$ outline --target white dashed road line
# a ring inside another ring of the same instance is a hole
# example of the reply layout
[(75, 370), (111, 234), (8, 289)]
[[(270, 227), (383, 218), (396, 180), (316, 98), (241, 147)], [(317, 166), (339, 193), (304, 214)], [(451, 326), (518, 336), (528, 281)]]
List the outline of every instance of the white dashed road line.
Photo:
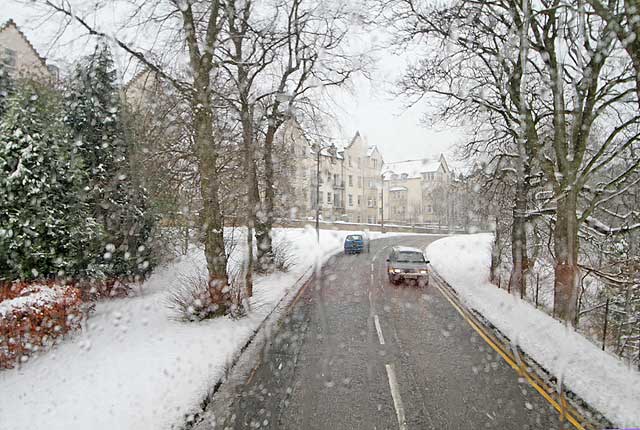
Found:
[(378, 315), (374, 315), (374, 322), (378, 337), (379, 341), (379, 342), (381, 345), (385, 345), (385, 343), (383, 335), (380, 324)]
[(400, 430), (407, 430), (407, 427), (404, 409), (394, 368), (392, 364), (385, 364), (391, 392)]

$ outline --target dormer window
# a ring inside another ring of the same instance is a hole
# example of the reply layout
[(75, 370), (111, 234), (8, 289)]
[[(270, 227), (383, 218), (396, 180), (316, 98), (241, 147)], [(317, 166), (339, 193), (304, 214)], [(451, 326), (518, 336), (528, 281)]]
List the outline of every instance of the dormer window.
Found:
[(401, 180), (406, 181), (408, 179), (408, 175), (407, 173), (403, 173), (401, 176)]

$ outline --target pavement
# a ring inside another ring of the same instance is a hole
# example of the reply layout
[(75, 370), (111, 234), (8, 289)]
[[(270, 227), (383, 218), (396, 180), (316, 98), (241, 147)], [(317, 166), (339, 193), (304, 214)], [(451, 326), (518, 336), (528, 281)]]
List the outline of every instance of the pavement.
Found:
[(370, 253), (334, 256), (307, 285), (252, 359), (251, 369), (241, 378), (230, 379), (225, 388), (224, 406), (217, 405), (216, 428), (235, 429), (265, 428), (274, 429), (542, 429), (561, 429), (558, 413), (506, 363), (469, 325), (435, 287), (436, 279), (432, 278), (428, 287), (421, 288), (416, 285), (391, 285), (385, 272), (386, 258), (392, 245), (414, 246), (424, 249), (436, 236), (403, 236), (372, 241)]

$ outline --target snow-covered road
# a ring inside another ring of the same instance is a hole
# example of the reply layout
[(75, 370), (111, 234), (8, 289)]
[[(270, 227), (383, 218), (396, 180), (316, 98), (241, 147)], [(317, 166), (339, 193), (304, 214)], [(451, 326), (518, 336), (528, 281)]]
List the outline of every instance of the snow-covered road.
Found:
[[(99, 302), (86, 330), (49, 352), (29, 361), (21, 368), (0, 372), (0, 430), (31, 430), (35, 429), (62, 430), (113, 430), (166, 429), (184, 422), (224, 373), (226, 367), (266, 316), (309, 268), (342, 249), (343, 238), (351, 232), (322, 230), (320, 243), (317, 247), (315, 230), (308, 229), (276, 229), (275, 240), (285, 239), (292, 243), (297, 263), (291, 271), (257, 278), (251, 312), (248, 317), (238, 320), (224, 318), (198, 323), (185, 323), (174, 321), (167, 306), (167, 294), (179, 281), (180, 276), (197, 272), (205, 267), (204, 255), (199, 249), (157, 270), (141, 287), (138, 295), (130, 298)], [(231, 256), (232, 264), (239, 264), (244, 247), (238, 245)]]

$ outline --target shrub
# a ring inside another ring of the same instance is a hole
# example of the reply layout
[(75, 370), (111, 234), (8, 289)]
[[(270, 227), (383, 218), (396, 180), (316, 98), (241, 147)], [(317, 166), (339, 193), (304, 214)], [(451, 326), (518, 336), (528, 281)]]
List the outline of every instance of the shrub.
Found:
[(80, 282), (76, 285), (80, 290), (82, 294), (82, 301), (95, 301), (105, 299), (120, 298), (127, 297), (130, 293), (132, 289), (129, 285), (118, 280), (104, 280), (106, 281)]
[(39, 351), (48, 349), (67, 333), (80, 328), (82, 319), (90, 309), (83, 305), (80, 290), (74, 286), (64, 285), (33, 285), (19, 284), (12, 288), (3, 287), (3, 291), (6, 296), (14, 295), (0, 302), (0, 369), (12, 368), (19, 362), (26, 361), (29, 356)]
[[(223, 297), (212, 296), (212, 291), (209, 287), (209, 277), (205, 270), (200, 270), (193, 274), (184, 274), (180, 275), (178, 284), (175, 289), (171, 291), (168, 297), (167, 304), (176, 320), (189, 322), (200, 321), (226, 315), (238, 317), (243, 315), (241, 277), (239, 272), (230, 274), (229, 283), (218, 295)], [(220, 303), (228, 303), (232, 302), (230, 306)]]
[(211, 295), (209, 285), (208, 274), (204, 271), (198, 271), (193, 274), (180, 274), (178, 286), (170, 293), (168, 300), (168, 307), (173, 311), (175, 319), (183, 321), (199, 321), (223, 315), (226, 309), (214, 301)]
[(288, 272), (294, 266), (296, 262), (296, 258), (294, 253), (292, 250), (292, 244), (288, 241), (284, 239), (276, 240), (273, 245), (273, 249), (274, 267), (277, 271), (284, 272)]

